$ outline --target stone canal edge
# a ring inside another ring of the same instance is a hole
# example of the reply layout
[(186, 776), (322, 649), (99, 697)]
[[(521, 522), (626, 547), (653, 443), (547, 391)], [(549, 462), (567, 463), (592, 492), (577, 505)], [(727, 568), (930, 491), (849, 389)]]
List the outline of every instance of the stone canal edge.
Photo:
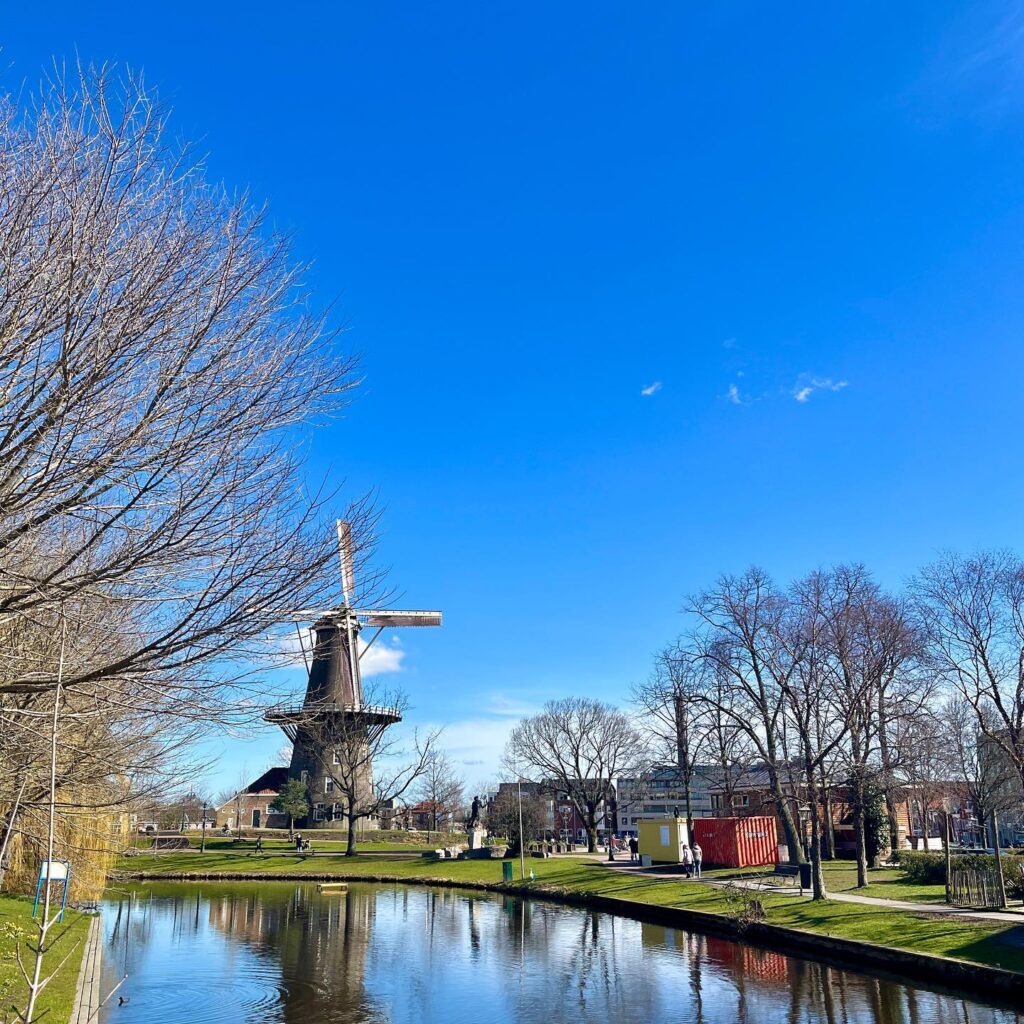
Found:
[(656, 905), (542, 885), (525, 888), (508, 884), (458, 881), (448, 878), (400, 877), (383, 873), (351, 875), (340, 872), (259, 872), (119, 872), (119, 881), (228, 882), (232, 881), (349, 882), (384, 883), (500, 893), (520, 898), (535, 898), (600, 911), (639, 921), (684, 930), (693, 930), (739, 940), (770, 949), (797, 954), (840, 968), (864, 967), (892, 979), (926, 982), (944, 990), (990, 998), (997, 995), (1018, 1003), (1024, 999), (1024, 973), (961, 960), (759, 922), (745, 923), (726, 916), (700, 911)]
[(95, 915), (90, 922), (77, 985), (75, 998), (69, 1024), (92, 1024), (99, 1009), (101, 1001), (101, 966), (102, 948), (100, 915)]

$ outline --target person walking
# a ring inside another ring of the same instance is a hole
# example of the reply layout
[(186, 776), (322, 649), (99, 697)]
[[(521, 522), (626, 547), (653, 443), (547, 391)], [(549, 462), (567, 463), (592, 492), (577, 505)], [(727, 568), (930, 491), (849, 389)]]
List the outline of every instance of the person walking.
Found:
[(629, 846), (631, 862), (636, 862), (639, 858), (639, 845), (637, 837), (634, 836), (629, 838)]
[(687, 878), (690, 878), (692, 875), (694, 860), (692, 852), (688, 845), (683, 845), (682, 850), (681, 857), (684, 873)]
[(702, 856), (703, 856), (702, 849), (699, 844), (695, 842), (692, 847), (693, 868), (694, 878), (701, 878)]

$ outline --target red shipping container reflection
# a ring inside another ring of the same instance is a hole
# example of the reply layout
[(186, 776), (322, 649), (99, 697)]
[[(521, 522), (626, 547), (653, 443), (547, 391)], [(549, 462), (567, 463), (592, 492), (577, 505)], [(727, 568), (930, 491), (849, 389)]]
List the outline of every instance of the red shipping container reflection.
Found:
[(750, 817), (696, 818), (694, 822), (694, 839), (702, 848), (704, 864), (726, 867), (743, 867), (778, 864), (778, 845), (775, 818), (770, 816)]

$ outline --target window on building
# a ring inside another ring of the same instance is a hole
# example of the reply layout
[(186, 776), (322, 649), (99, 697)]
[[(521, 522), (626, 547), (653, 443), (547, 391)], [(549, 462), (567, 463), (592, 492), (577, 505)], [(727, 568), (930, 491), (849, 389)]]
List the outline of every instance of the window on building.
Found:
[(335, 786), (334, 779), (331, 776), (325, 777), (324, 784), (324, 789), (325, 793), (330, 793), (334, 791)]
[(301, 770), (300, 773), (300, 781), (304, 784), (308, 782), (308, 778), (309, 774), (307, 770)]
[(340, 757), (336, 748), (333, 752), (332, 760), (334, 765), (340, 765)]
[(313, 809), (313, 817), (314, 821), (320, 821), (324, 820), (324, 803), (315, 803)]

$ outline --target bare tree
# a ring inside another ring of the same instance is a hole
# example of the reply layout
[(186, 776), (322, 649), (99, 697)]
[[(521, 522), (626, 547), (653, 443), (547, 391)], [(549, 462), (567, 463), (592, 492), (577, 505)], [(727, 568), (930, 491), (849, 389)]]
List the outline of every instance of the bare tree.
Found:
[(464, 780), (451, 761), (439, 750), (434, 749), (429, 758), (422, 774), (416, 782), (415, 791), (417, 798), (428, 805), (433, 832), (439, 831), (439, 825), (443, 820), (450, 827), (456, 812), (463, 802)]
[[(65, 668), (65, 690), (91, 693), (109, 705), (207, 719), (236, 703), (245, 649), (265, 651), (264, 638), (283, 610), (319, 604), (330, 586), (335, 552), (320, 509), (328, 496), (303, 493), (295, 427), (318, 422), (339, 409), (356, 382), (351, 361), (341, 356), (322, 315), (311, 312), (285, 239), (268, 230), (262, 211), (204, 181), (201, 168), (168, 139), (159, 107), (134, 77), (113, 82), (102, 69), (54, 81), (35, 104), (19, 111), (11, 99), (0, 100), (0, 240), (4, 281), (0, 299), (0, 622), (31, 622), (54, 633), (59, 609), (75, 598), (102, 595), (117, 642), (81, 647)], [(34, 657), (32, 647), (8, 649), (0, 662), (0, 694), (28, 695), (56, 688), (52, 659)], [(357, 535), (371, 513), (356, 508)]]
[(873, 779), (880, 776), (885, 796), (891, 841), (898, 842), (896, 807), (902, 745), (892, 742), (896, 734), (926, 700), (927, 679), (911, 670), (920, 657), (919, 635), (911, 622), (905, 603), (883, 594), (862, 565), (838, 566), (827, 575), (822, 592), (825, 628), (823, 640), (835, 680), (836, 710), (846, 729), (845, 767), (854, 827), (855, 851), (859, 886), (868, 885), (866, 820), (868, 792)]
[[(742, 732), (764, 765), (792, 863), (803, 863), (804, 856), (791, 802), (791, 787), (787, 787), (788, 760), (785, 748), (786, 687), (803, 652), (792, 648), (785, 640), (784, 618), (788, 613), (788, 601), (765, 572), (753, 567), (740, 576), (722, 576), (715, 587), (691, 599), (689, 609), (702, 624), (694, 638), (696, 651), (706, 663), (711, 677), (722, 687), (720, 691), (705, 690), (707, 699)], [(714, 693), (721, 692), (724, 699), (718, 700)]]
[(780, 677), (779, 684), (785, 696), (787, 723), (796, 735), (800, 762), (811, 827), (809, 846), (813, 900), (824, 899), (825, 891), (822, 863), (821, 825), (822, 799), (819, 783), (822, 770), (847, 736), (847, 722), (841, 713), (828, 644), (831, 577), (823, 572), (814, 572), (794, 586), (791, 613), (779, 619), (780, 642), (789, 647), (795, 670)]
[[(165, 132), (165, 117), (138, 78), (82, 69), (51, 81), (36, 98), (0, 98), (0, 468), (0, 806), (7, 859), (16, 839), (40, 845), (87, 794), (97, 810), (124, 808), (190, 726), (253, 717), (253, 665), (276, 648), (265, 639), (285, 609), (321, 604), (333, 583), (333, 533), (322, 525), (328, 493), (307, 494), (302, 476), (300, 431), (341, 410), (357, 379), (324, 315), (312, 309), (285, 239), (269, 229), (261, 208), (204, 180), (202, 167)], [(47, 776), (42, 724), (54, 713), (63, 720), (55, 770)], [(364, 503), (347, 513), (364, 548), (374, 513)], [(39, 831), (42, 806), (49, 805), (56, 823)], [(58, 670), (54, 636), (68, 639)]]
[(488, 811), (488, 830), (491, 834), (504, 836), (510, 843), (510, 854), (518, 857), (523, 843), (544, 835), (546, 826), (545, 801), (537, 795), (526, 793), (521, 795), (522, 832), (520, 832), (520, 808), (519, 795), (508, 787), (498, 791)]
[(427, 773), (434, 757), (439, 730), (422, 736), (414, 732), (411, 736), (392, 726), (396, 719), (400, 720), (410, 705), (405, 693), (367, 685), (364, 690), (364, 712), (359, 714), (318, 714), (314, 707), (302, 728), (311, 753), (317, 760), (329, 787), (331, 807), (326, 807), (327, 795), (313, 794), (314, 816), (319, 803), (325, 818), (341, 817), (347, 824), (347, 856), (357, 854), (357, 826), (361, 820), (378, 818), (383, 809), (401, 798)]
[(1016, 777), (1016, 798), (1024, 797), (1024, 656), (1024, 565), (1018, 557), (1006, 552), (985, 552), (969, 557), (948, 553), (921, 571), (911, 584), (918, 614), (927, 639), (931, 667), (948, 684), (961, 693), (974, 710), (979, 729), (993, 757), (1000, 758)]
[(645, 714), (644, 721), (660, 746), (670, 752), (684, 792), (685, 811), (689, 833), (693, 830), (692, 790), (694, 777), (701, 760), (705, 756), (711, 734), (707, 728), (709, 709), (702, 697), (707, 669), (704, 663), (682, 644), (677, 642), (657, 654), (653, 673), (647, 682), (633, 686), (633, 700)]
[(650, 768), (650, 758), (644, 739), (626, 714), (610, 705), (588, 698), (566, 698), (548, 702), (541, 713), (522, 720), (513, 731), (506, 750), (506, 763), (517, 776), (523, 771), (534, 773), (534, 780), (568, 797), (585, 823), (590, 853), (597, 850), (597, 813), (603, 806), (606, 818), (611, 814), (614, 780), (620, 775), (640, 777)]

